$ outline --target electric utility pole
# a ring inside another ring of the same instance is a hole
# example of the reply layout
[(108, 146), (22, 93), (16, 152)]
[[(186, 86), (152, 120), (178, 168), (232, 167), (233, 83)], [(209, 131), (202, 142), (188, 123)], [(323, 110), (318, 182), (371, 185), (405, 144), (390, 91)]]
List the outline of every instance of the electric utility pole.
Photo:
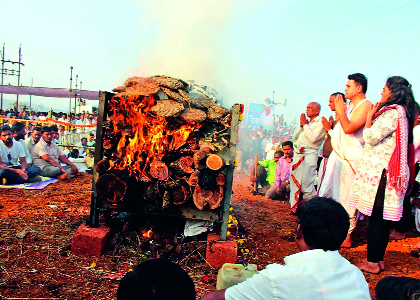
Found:
[[(21, 66), (25, 66), (24, 65), (21, 61), (22, 60), (21, 51), (21, 46), (20, 44), (19, 51), (19, 60), (17, 61), (5, 60), (5, 54), (4, 56), (5, 50), (5, 44), (3, 44), (2, 58), (1, 60), (2, 64), (1, 75), (1, 84), (4, 85), (4, 75), (11, 76), (18, 76), (18, 86), (20, 86)], [(18, 64), (18, 70), (12, 69), (6, 69), (4, 65), (6, 64), (4, 63), (10, 63), (13, 65)], [(1, 94), (1, 109), (3, 109), (3, 94)], [(19, 95), (17, 95), (17, 108), (18, 110), (18, 105)]]
[(69, 97), (69, 117), (71, 113), (71, 106), (72, 98), (71, 94), (72, 90), (72, 76), (73, 66), (70, 67), (71, 73), (70, 82)]

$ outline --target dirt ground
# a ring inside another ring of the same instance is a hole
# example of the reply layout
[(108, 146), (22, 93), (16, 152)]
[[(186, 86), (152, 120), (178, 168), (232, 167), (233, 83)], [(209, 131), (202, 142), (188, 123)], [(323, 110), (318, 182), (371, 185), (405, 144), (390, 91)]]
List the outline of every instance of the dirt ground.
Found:
[[(90, 203), (91, 175), (84, 174), (68, 181), (52, 184), (40, 191), (0, 189), (0, 299), (14, 298), (27, 299), (35, 298), (54, 299), (114, 299), (119, 282), (123, 275), (138, 263), (161, 254), (152, 252), (143, 253), (129, 241), (116, 234), (102, 257), (94, 257), (72, 254), (70, 250), (72, 236), (79, 225), (88, 219)], [(237, 218), (242, 229), (237, 237), (245, 242), (239, 245), (238, 260), (257, 264), (260, 270), (270, 263), (283, 263), (284, 257), (297, 252), (294, 240), (296, 217), (290, 215), (287, 202), (267, 200), (261, 196), (253, 196), (250, 192), (249, 182), (245, 175), (236, 173), (234, 183), (234, 193), (232, 199), (233, 215)], [(378, 275), (365, 274), (374, 298), (374, 288), (378, 280), (386, 276), (407, 276), (420, 278), (419, 261), (408, 254), (420, 240), (420, 235), (414, 231), (409, 231), (405, 240), (393, 241), (389, 244), (385, 259), (386, 270)], [(197, 295), (201, 296), (214, 289), (217, 270), (208, 265), (205, 260), (205, 242), (198, 240), (191, 240), (184, 247), (190, 250), (183, 254), (169, 257), (188, 271), (196, 285)], [(354, 235), (355, 248), (339, 250), (341, 254), (351, 262), (355, 263), (366, 255), (366, 220), (360, 222)]]

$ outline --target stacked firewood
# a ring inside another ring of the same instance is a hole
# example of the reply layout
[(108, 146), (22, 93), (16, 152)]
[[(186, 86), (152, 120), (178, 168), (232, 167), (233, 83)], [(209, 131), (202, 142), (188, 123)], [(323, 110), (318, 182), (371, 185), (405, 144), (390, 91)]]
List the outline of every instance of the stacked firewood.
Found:
[(125, 81), (124, 85), (114, 89), (115, 94), (108, 104), (108, 116), (103, 133), (103, 159), (95, 166), (99, 176), (96, 185), (98, 195), (107, 201), (114, 203), (122, 202), (146, 210), (158, 210), (180, 205), (196, 207), (201, 210), (218, 208), (223, 198), (226, 179), (226, 169), (230, 130), (231, 112), (217, 104), (213, 99), (203, 95), (192, 97), (189, 93), (189, 84), (181, 80), (165, 76), (153, 76), (148, 78), (132, 77)]

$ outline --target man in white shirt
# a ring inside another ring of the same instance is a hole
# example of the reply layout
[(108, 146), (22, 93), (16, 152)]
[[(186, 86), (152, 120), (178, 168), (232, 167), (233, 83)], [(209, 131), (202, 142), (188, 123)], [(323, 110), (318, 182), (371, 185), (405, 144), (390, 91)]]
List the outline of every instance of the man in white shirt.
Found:
[(39, 116), (38, 120), (42, 121), (46, 120), (46, 118), (45, 114), (41, 112)]
[(318, 156), (318, 150), (324, 139), (325, 132), (319, 115), (321, 108), (320, 104), (313, 102), (307, 104), (306, 115), (310, 120), (306, 119), (304, 112), (300, 115), (300, 127), (297, 128), (293, 135), (294, 147), (294, 158), (292, 168), (290, 187), (290, 200), (291, 210), (294, 214), (300, 200), (307, 200), (316, 195), (315, 188), (316, 172)]
[(88, 141), (86, 137), (82, 137), (81, 140), (81, 142), (77, 144), (79, 151), (79, 155), (83, 157), (84, 157), (88, 154), (87, 153), (88, 148), (87, 150), (88, 144), (87, 146)]
[(361, 271), (340, 255), (338, 250), (346, 237), (349, 227), (349, 217), (342, 205), (330, 198), (316, 197), (299, 205), (297, 210), (298, 222), (295, 238), (297, 246), (300, 252), (284, 258), (285, 265), (271, 264), (257, 274), (243, 282), (223, 290), (216, 291), (204, 296), (199, 300), (269, 300), (273, 299), (296, 300), (333, 300), (337, 299), (344, 300), (363, 300), (371, 299), (368, 285)]
[(36, 127), (33, 127), (30, 135), (26, 140), (25, 138), (25, 143), (31, 156), (31, 161), (33, 161), (32, 156), (32, 150), (37, 142), (40, 140), (41, 136), (41, 128), (38, 126), (34, 126)]
[(41, 172), (39, 168), (32, 166), (28, 166), (27, 161), (26, 163), (25, 153), (21, 144), (13, 139), (11, 129), (8, 125), (1, 126), (0, 135), (0, 178), (7, 182), (1, 182), (4, 184), (19, 184), (33, 181)]
[(279, 144), (278, 137), (274, 136), (273, 136), (271, 140), (271, 142), (267, 143), (265, 149), (264, 149), (266, 160), (269, 160), (274, 159), (274, 154), (276, 151), (276, 147), (280, 145)]
[(14, 140), (20, 143), (24, 149), (26, 161), (28, 165), (32, 165), (32, 160), (30, 152), (25, 142), (26, 131), (26, 127), (24, 123), (20, 122), (17, 122), (12, 125), (11, 129)]
[[(67, 158), (59, 147), (52, 141), (51, 132), (51, 128), (47, 126), (41, 127), (41, 132), (42, 136), (38, 143), (34, 147), (32, 151), (32, 155), (34, 164), (42, 169), (42, 176), (50, 177), (60, 179), (65, 179), (74, 174), (78, 173), (77, 167), (71, 162)], [(62, 162), (67, 165), (62, 167), (61, 163)]]
[[(77, 113), (76, 118), (75, 125), (85, 125), (84, 122), (84, 115), (78, 114)], [(79, 133), (83, 131), (82, 127), (76, 127), (76, 133)]]

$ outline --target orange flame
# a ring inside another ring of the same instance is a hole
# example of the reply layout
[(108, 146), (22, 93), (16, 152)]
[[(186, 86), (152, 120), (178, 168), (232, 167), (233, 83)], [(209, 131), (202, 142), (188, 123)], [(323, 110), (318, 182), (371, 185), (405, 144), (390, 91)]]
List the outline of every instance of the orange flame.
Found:
[[(128, 170), (130, 176), (133, 175), (139, 180), (145, 172), (148, 165), (155, 159), (160, 159), (168, 152), (179, 148), (184, 145), (192, 132), (201, 125), (193, 123), (183, 125), (178, 129), (174, 130), (165, 128), (168, 122), (164, 117), (153, 115), (148, 111), (156, 104), (156, 100), (151, 96), (140, 96), (134, 93), (121, 93), (113, 97), (110, 102), (111, 120), (113, 124), (113, 128), (114, 134), (121, 137), (118, 143), (116, 155), (118, 159), (111, 167), (112, 168), (123, 170)], [(147, 85), (146, 80), (143, 84)]]
[(142, 235), (144, 237), (142, 238), (150, 239), (152, 236), (152, 228), (150, 229)]

